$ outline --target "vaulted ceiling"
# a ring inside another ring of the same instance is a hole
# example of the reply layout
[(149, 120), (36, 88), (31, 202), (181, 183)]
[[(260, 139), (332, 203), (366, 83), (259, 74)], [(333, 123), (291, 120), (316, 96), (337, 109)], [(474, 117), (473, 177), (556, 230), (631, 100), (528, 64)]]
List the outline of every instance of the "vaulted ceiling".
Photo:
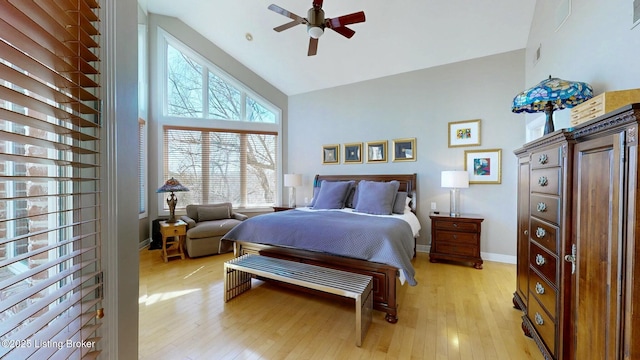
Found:
[(320, 39), (316, 56), (307, 56), (309, 37), (303, 24), (278, 33), (273, 28), (291, 20), (266, 8), (273, 3), (302, 17), (306, 17), (313, 0), (139, 0), (140, 4), (147, 12), (176, 17), (188, 25), (287, 95), (292, 95), (445, 64), (525, 48), (535, 6), (535, 0), (498, 0), (488, 1), (466, 0), (404, 0), (398, 1), (366, 0), (325, 0), (323, 6), (327, 19), (363, 10), (366, 16), (366, 22), (348, 26), (357, 32), (350, 40), (328, 29)]

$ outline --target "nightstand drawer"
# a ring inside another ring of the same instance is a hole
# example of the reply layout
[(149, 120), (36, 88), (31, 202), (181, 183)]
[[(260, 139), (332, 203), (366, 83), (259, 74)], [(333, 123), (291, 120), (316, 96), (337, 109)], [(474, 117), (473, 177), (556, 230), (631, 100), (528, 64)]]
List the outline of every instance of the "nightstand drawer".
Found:
[(478, 246), (478, 233), (469, 233), (446, 231), (436, 230), (435, 235), (439, 243), (443, 241), (458, 244), (474, 245)]
[(531, 192), (536, 192), (556, 195), (560, 195), (559, 191), (560, 189), (559, 182), (560, 184), (560, 176), (561, 172), (560, 168), (551, 168), (549, 169), (540, 169), (531, 171), (531, 181), (530, 185), (531, 189)]
[(437, 220), (433, 222), (433, 226), (437, 229), (457, 231), (476, 232), (478, 231), (478, 224), (474, 223), (451, 220), (453, 221), (437, 221)]
[(530, 198), (530, 214), (534, 216), (539, 218), (544, 219), (555, 224), (559, 224), (559, 220), (560, 197), (556, 196), (542, 195), (534, 195), (532, 194)]
[(557, 254), (557, 243), (559, 238), (558, 229), (556, 226), (553, 226), (541, 221), (531, 217), (530, 227), (531, 226), (529, 233), (531, 238), (554, 254)]
[(557, 272), (557, 258), (553, 255), (539, 247), (535, 243), (531, 242), (530, 245), (530, 266), (536, 269), (554, 285), (557, 286), (556, 276)]
[(530, 274), (529, 285), (529, 292), (535, 296), (539, 301), (543, 307), (550, 315), (554, 320), (557, 318), (556, 309), (557, 292), (554, 286), (537, 274), (536, 271), (531, 270), (529, 273)]
[(552, 354), (555, 356), (556, 326), (554, 321), (548, 315), (535, 297), (531, 297), (529, 303), (529, 307), (527, 312), (527, 316), (535, 328), (545, 344)]
[(437, 253), (444, 254), (459, 256), (466, 256), (479, 257), (479, 250), (477, 246), (472, 246), (459, 244), (449, 243), (438, 243), (435, 250)]

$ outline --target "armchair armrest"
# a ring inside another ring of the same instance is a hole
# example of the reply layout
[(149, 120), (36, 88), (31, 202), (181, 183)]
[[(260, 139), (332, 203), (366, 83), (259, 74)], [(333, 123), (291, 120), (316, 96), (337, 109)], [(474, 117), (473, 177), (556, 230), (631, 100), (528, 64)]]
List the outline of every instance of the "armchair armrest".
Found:
[(248, 216), (244, 214), (240, 213), (232, 213), (232, 217), (238, 220), (243, 221), (249, 218), (248, 217)]
[(193, 219), (185, 215), (182, 215), (180, 219), (187, 223), (187, 228), (190, 229), (194, 227), (195, 227), (196, 223)]

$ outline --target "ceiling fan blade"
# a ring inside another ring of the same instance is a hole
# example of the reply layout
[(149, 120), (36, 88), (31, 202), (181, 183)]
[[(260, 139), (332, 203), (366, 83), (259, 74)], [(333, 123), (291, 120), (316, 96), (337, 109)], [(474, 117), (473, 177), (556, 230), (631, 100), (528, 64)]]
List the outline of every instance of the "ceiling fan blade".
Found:
[(315, 38), (310, 37), (308, 52), (308, 56), (312, 56), (316, 55), (317, 52), (318, 40), (319, 39)]
[(355, 31), (345, 26), (340, 26), (342, 27), (337, 27), (331, 28), (331, 29), (344, 36), (347, 38), (351, 38), (355, 33)]
[(268, 6), (268, 10), (269, 9), (284, 16), (288, 17), (299, 22), (299, 23), (303, 23), (307, 20), (278, 6), (274, 4), (272, 4)]
[(294, 20), (292, 21), (284, 24), (274, 28), (275, 31), (280, 32), (290, 28), (297, 25), (301, 24), (303, 23), (296, 20)]
[(323, 0), (313, 0), (312, 3), (313, 7), (319, 7), (321, 8), (323, 4)]
[(336, 18), (328, 19), (326, 21), (326, 25), (331, 28), (342, 27), (346, 25), (357, 23), (365, 21), (365, 15), (363, 11), (350, 14), (341, 16)]

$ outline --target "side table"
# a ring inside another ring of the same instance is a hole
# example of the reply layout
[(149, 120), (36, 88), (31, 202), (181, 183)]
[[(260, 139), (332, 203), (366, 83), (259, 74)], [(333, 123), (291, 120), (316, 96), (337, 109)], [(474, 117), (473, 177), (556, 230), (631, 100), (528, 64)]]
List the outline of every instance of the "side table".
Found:
[[(187, 223), (179, 219), (176, 223), (168, 223), (164, 221), (159, 222), (162, 239), (162, 255), (164, 262), (168, 262), (169, 257), (175, 257), (180, 256), (182, 260), (185, 258), (183, 249), (183, 245), (186, 235)], [(167, 238), (172, 236), (173, 241), (168, 242)]]
[(480, 255), (481, 224), (484, 219), (478, 216), (464, 215), (457, 217), (453, 217), (447, 214), (431, 214), (431, 235), (430, 262), (437, 262), (439, 259), (463, 262), (470, 262), (474, 264), (474, 268), (478, 269), (482, 269), (483, 265), (483, 261)]

